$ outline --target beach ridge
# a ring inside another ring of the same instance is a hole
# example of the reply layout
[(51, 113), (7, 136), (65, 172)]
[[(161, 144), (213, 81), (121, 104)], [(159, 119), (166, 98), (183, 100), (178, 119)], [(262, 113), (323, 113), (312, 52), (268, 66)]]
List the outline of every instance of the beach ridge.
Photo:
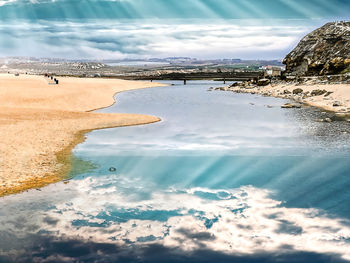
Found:
[(101, 113), (91, 112), (91, 110), (108, 107), (115, 103), (113, 96), (120, 92), (135, 89), (163, 86), (163, 84), (146, 82), (93, 78), (89, 79), (73, 78), (60, 78), (60, 85), (49, 85), (43, 76), (37, 76), (25, 75), (17, 76), (6, 74), (0, 74), (0, 186), (0, 196), (18, 193), (28, 189), (37, 188), (60, 181), (68, 176), (71, 169), (71, 161), (72, 149), (78, 144), (84, 141), (85, 134), (93, 130), (152, 123), (160, 121), (158, 117), (140, 114), (110, 113)]

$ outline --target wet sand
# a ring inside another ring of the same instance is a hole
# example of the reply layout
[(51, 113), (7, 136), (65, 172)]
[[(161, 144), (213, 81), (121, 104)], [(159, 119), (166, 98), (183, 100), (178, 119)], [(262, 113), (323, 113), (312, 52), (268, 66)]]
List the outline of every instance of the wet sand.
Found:
[(108, 114), (91, 112), (92, 110), (109, 106), (114, 103), (113, 95), (119, 92), (136, 89), (161, 86), (162, 84), (111, 79), (90, 78), (67, 78), (59, 77), (59, 85), (55, 85), (44, 76), (40, 76), (0, 74), (0, 196), (16, 193), (32, 188), (36, 188), (65, 179), (70, 170), (71, 151), (75, 145), (83, 141), (86, 132), (96, 129), (145, 124), (160, 121), (158, 117), (134, 114)]

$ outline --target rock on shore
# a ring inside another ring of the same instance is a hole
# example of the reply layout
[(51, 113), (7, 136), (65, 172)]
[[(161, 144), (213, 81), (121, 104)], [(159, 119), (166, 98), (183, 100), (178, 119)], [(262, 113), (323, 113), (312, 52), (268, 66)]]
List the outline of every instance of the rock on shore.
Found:
[(308, 75), (306, 76), (317, 75), (336, 74), (350, 72), (350, 22), (331, 22), (333, 23), (328, 23), (312, 32), (303, 38), (294, 50), (289, 53), (285, 58), (283, 62), (286, 66), (286, 73), (293, 75)]

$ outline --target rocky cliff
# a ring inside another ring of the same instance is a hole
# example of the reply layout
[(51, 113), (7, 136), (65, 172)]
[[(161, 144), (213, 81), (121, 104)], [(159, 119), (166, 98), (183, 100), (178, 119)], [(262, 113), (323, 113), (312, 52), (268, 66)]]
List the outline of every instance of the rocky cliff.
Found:
[(292, 75), (315, 75), (338, 74), (348, 72), (350, 72), (350, 22), (335, 22), (329, 23), (317, 29), (303, 38), (294, 50), (287, 55), (283, 62), (286, 66), (286, 73)]

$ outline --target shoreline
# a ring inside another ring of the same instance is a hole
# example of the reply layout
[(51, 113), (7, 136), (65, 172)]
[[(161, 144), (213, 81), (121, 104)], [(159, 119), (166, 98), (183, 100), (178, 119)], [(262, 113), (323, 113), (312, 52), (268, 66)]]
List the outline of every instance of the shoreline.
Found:
[(7, 74), (0, 74), (0, 133), (0, 197), (25, 191), (30, 189), (39, 188), (66, 179), (72, 169), (72, 150), (78, 144), (84, 141), (87, 133), (94, 130), (154, 123), (160, 121), (159, 117), (139, 114), (103, 113), (90, 112), (102, 108), (109, 107), (115, 103), (114, 96), (120, 92), (137, 89), (166, 86), (158, 83), (103, 79), (60, 78), (60, 85), (55, 86), (49, 85), (43, 76), (22, 75), (18, 77)]
[(324, 85), (314, 84), (279, 83), (274, 83), (264, 86), (239, 85), (222, 88), (219, 90), (230, 91), (238, 93), (247, 93), (292, 100), (292, 101), (296, 102), (296, 105), (292, 104), (289, 106), (294, 107), (298, 107), (303, 104), (322, 109), (333, 113), (336, 115), (346, 117), (350, 117), (350, 84), (328, 84)]

